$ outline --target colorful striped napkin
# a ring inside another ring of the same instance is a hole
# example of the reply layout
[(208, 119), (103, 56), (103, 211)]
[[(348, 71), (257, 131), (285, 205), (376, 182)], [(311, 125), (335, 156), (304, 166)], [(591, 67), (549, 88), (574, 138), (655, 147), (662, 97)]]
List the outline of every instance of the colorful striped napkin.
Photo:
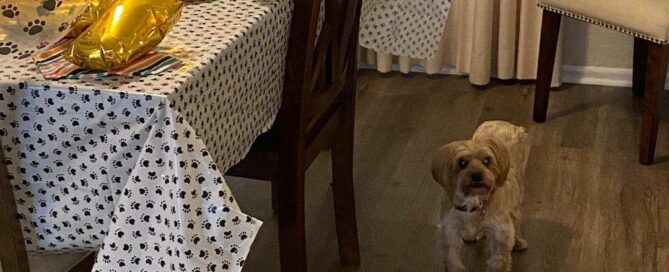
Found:
[(153, 51), (132, 62), (109, 71), (98, 71), (83, 69), (71, 63), (63, 58), (62, 54), (71, 43), (73, 41), (66, 39), (56, 44), (49, 49), (37, 54), (33, 58), (37, 65), (39, 72), (47, 79), (91, 79), (100, 78), (112, 75), (133, 76), (144, 76), (158, 74), (169, 69), (180, 66), (181, 62), (174, 57)]

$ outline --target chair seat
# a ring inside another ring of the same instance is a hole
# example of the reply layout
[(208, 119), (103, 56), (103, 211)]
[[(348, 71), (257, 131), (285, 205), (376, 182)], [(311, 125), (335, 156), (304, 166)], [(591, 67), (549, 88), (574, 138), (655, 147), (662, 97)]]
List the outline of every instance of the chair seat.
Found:
[(571, 17), (583, 20), (617, 30), (631, 35), (658, 43), (665, 44), (669, 43), (669, 0), (538, 0), (540, 7)]

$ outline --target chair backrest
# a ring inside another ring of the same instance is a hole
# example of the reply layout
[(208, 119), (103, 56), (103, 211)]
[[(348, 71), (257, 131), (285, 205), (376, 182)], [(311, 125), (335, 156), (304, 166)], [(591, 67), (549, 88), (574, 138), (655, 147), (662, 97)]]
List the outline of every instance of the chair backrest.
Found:
[(289, 137), (308, 140), (302, 145), (308, 145), (336, 112), (336, 104), (343, 98), (355, 94), (355, 76), (357, 68), (357, 52), (358, 34), (361, 0), (294, 0), (293, 18), (289, 42), (282, 109), (280, 116), (285, 130), (289, 133), (300, 133)]

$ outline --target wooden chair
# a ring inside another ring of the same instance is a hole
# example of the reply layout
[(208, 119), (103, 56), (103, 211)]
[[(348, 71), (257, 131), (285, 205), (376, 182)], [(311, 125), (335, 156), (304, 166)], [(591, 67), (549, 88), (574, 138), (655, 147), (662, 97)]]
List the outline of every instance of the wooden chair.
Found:
[(258, 138), (245, 159), (228, 171), (228, 175), (273, 181), (273, 194), (279, 219), (280, 262), (282, 271), (299, 272), (307, 270), (305, 231), (304, 179), (306, 170), (320, 152), (329, 147), (332, 151), (333, 188), (336, 228), (339, 245), (340, 260), (343, 264), (356, 265), (360, 263), (353, 188), (353, 150), (358, 29), (361, 0), (325, 0), (325, 16), (322, 28), (318, 33), (320, 0), (295, 0), (287, 60), (282, 108), (272, 129)]
[(534, 108), (534, 121), (543, 123), (546, 119), (551, 79), (561, 19), (563, 15), (620, 31), (635, 37), (634, 49), (633, 80), (634, 95), (643, 96), (642, 123), (642, 129), (639, 161), (643, 164), (648, 165), (653, 164), (659, 123), (660, 103), (660, 96), (663, 92), (667, 73), (667, 63), (669, 56), (669, 0), (591, 0), (583, 1), (539, 0), (539, 6), (544, 9), (541, 32), (540, 49)]
[(2, 150), (0, 150), (0, 265), (1, 271), (29, 272), (28, 258), (18, 216), (16, 204), (11, 184), (10, 183), (8, 173), (6, 168), (4, 155)]

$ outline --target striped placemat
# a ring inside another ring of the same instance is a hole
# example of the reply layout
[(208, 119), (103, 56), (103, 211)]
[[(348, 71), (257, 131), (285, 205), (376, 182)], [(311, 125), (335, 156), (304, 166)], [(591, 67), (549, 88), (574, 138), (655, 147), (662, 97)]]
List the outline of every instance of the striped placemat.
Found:
[(63, 58), (62, 54), (67, 48), (73, 40), (66, 39), (56, 44), (49, 49), (39, 53), (33, 57), (41, 74), (47, 79), (91, 79), (104, 77), (112, 75), (131, 76), (144, 76), (158, 74), (169, 69), (179, 66), (182, 63), (174, 57), (154, 51), (148, 53), (135, 61), (109, 71), (98, 71), (83, 69)]

